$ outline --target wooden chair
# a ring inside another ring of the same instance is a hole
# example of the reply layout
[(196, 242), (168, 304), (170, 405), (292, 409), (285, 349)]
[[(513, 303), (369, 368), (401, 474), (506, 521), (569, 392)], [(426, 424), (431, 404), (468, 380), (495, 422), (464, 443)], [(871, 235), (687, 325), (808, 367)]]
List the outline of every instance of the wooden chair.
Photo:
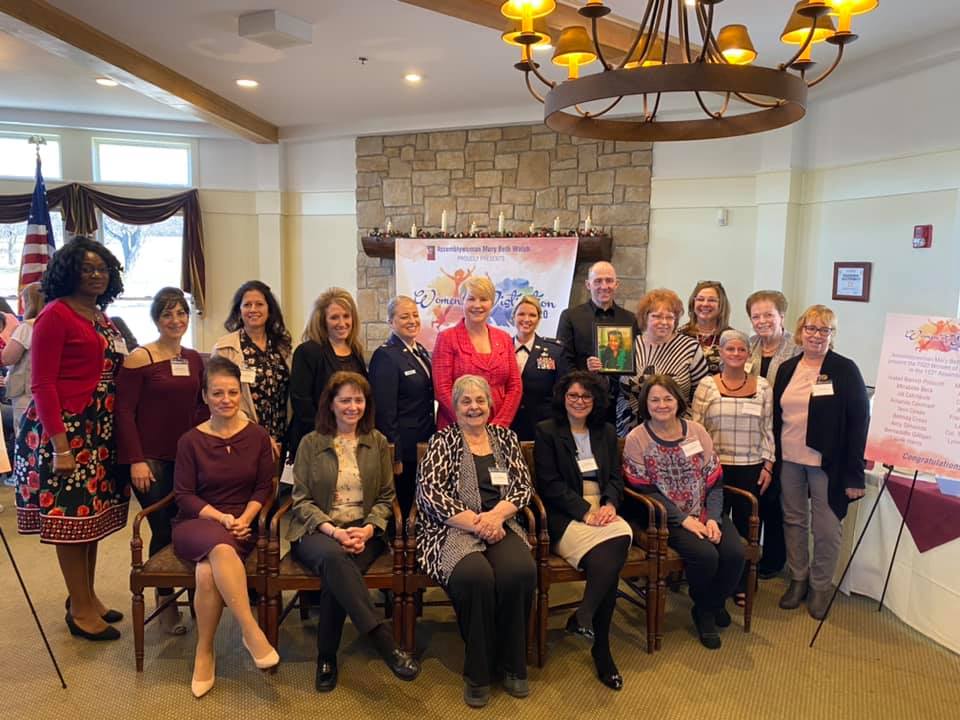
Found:
[[(299, 605), (301, 619), (307, 619), (310, 604), (302, 593), (322, 591), (323, 587), (322, 579), (305, 568), (290, 551), (281, 558), (280, 522), (292, 506), (292, 498), (288, 498), (277, 511), (270, 523), (270, 534), (267, 548), (266, 607), (266, 634), (273, 647), (277, 647), (280, 626), (294, 607)], [(402, 639), (402, 603), (404, 591), (404, 542), (402, 536), (402, 517), (398, 501), (394, 498), (392, 507), (395, 532), (393, 539), (389, 541), (387, 550), (376, 559), (364, 575), (366, 588), (392, 591), (393, 605), (386, 605), (385, 612), (392, 620), (394, 639), (399, 645)], [(283, 591), (293, 591), (296, 595), (281, 612)]]
[[(182, 591), (168, 597), (146, 619), (143, 590), (149, 587), (167, 587), (184, 588), (191, 596), (196, 587), (195, 572), (195, 563), (182, 560), (175, 555), (172, 544), (165, 547), (144, 562), (141, 526), (148, 516), (165, 508), (175, 501), (172, 492), (161, 500), (141, 510), (134, 519), (131, 543), (131, 565), (130, 586), (132, 594), (132, 619), (134, 635), (136, 671), (143, 672), (145, 626), (162, 612), (169, 605), (176, 602)], [(257, 521), (258, 532), (255, 549), (247, 558), (245, 562), (248, 589), (257, 593), (257, 617), (262, 629), (266, 623), (266, 609), (264, 601), (266, 589), (267, 559), (267, 519), (277, 493), (278, 478), (274, 476), (271, 498), (261, 509)]]
[[(678, 553), (668, 545), (668, 532), (666, 522), (666, 511), (662, 504), (627, 487), (625, 490), (628, 496), (639, 501), (652, 501), (656, 509), (656, 530), (659, 537), (659, 565), (657, 581), (659, 606), (657, 612), (657, 626), (655, 640), (655, 650), (661, 650), (663, 636), (662, 625), (665, 614), (666, 586), (668, 577), (681, 574), (684, 568), (684, 564)], [(760, 558), (758, 501), (753, 494), (733, 486), (724, 486), (724, 492), (743, 497), (750, 503), (750, 511), (748, 537), (744, 538), (747, 579), (746, 595), (744, 609), (744, 632), (750, 632), (751, 628), (753, 606), (757, 581), (757, 564)]]
[[(649, 523), (646, 532), (636, 533), (620, 576), (629, 582), (631, 588), (641, 590), (643, 601), (636, 601), (623, 594), (638, 605), (644, 607), (646, 615), (647, 652), (652, 654), (654, 647), (658, 607), (658, 584), (659, 535), (655, 523), (655, 506), (646, 498), (642, 498), (649, 510)], [(551, 607), (549, 603), (550, 586), (557, 583), (584, 581), (586, 577), (584, 572), (571, 566), (562, 558), (551, 551), (547, 525), (547, 510), (538, 495), (533, 498), (539, 515), (538, 589), (537, 656), (538, 666), (543, 668), (546, 658), (546, 642), (549, 611), (575, 608), (580, 602), (567, 603)], [(523, 454), (535, 483), (534, 443), (528, 441), (522, 443)], [(622, 454), (623, 440), (619, 439), (619, 454)]]
[[(417, 506), (414, 502), (406, 522), (405, 567), (405, 588), (403, 606), (403, 649), (414, 654), (416, 648), (415, 634), (419, 599), (425, 589), (440, 586), (419, 567), (416, 561), (417, 544), (416, 529)], [(538, 542), (535, 516), (530, 507), (524, 507), (518, 515), (521, 523), (526, 525), (527, 540), (531, 547), (531, 553), (536, 563), (538, 553)], [(530, 664), (533, 660), (536, 625), (536, 601), (531, 606), (528, 622), (527, 649), (527, 663)], [(427, 443), (417, 443), (417, 459), (418, 465), (425, 454), (427, 447)], [(446, 602), (436, 604), (450, 604)]]

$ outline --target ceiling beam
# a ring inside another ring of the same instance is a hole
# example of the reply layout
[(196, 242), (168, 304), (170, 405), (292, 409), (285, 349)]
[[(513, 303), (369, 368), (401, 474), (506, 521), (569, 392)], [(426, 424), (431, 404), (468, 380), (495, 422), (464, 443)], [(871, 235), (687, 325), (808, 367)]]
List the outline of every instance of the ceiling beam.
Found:
[[(499, 10), (504, 0), (399, 0), (402, 2), (503, 32), (508, 22)], [(608, 62), (619, 62), (630, 49), (637, 34), (638, 25), (625, 22), (608, 15), (598, 20), (598, 33), (601, 40), (600, 45)], [(546, 19), (548, 27), (558, 36), (560, 30), (569, 26), (578, 25), (590, 30), (592, 22), (578, 13), (577, 8), (558, 2), (556, 8)], [(680, 45), (671, 37), (669, 48), (670, 57), (679, 60)]]
[(199, 118), (254, 142), (269, 144), (278, 142), (279, 132), (276, 126), (78, 19), (41, 0), (0, 0), (0, 29), (56, 55), (90, 68), (96, 74), (109, 76), (121, 84), (163, 104)]

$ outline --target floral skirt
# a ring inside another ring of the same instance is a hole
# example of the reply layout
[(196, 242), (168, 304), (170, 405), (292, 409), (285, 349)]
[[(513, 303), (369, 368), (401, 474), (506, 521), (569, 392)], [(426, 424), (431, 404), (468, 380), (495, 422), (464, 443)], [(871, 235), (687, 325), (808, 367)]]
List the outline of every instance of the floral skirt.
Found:
[(17, 523), (20, 534), (39, 534), (42, 543), (69, 544), (94, 542), (124, 527), (127, 519), (130, 491), (127, 467), (116, 465), (113, 409), (114, 403), (113, 382), (103, 378), (97, 386), (87, 407), (78, 414), (62, 412), (67, 438), (77, 466), (70, 476), (53, 473), (53, 447), (40, 422), (33, 401), (28, 407), (20, 425), (15, 447), (14, 474), (17, 484)]

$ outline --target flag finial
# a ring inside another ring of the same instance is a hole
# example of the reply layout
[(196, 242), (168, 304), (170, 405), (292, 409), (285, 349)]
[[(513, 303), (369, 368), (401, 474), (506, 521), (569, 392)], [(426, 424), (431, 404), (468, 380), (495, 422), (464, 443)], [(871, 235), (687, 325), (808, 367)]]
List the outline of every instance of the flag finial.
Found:
[(35, 146), (37, 158), (39, 161), (40, 157), (40, 146), (46, 145), (46, 138), (40, 135), (33, 135), (28, 138), (28, 143)]

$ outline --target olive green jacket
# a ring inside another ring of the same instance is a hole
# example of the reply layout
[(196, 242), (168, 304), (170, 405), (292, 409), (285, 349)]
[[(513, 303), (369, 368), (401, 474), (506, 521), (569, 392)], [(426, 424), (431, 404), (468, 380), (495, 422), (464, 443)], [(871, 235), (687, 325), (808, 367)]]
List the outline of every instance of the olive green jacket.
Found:
[[(332, 437), (313, 431), (303, 438), (297, 452), (294, 467), (293, 503), (290, 524), (286, 536), (291, 542), (316, 531), (324, 522), (332, 522), (330, 515), (338, 479), (338, 461)], [(395, 495), (392, 460), (387, 439), (378, 431), (373, 429), (370, 433), (358, 435), (357, 462), (363, 489), (364, 525), (369, 524), (384, 532), (392, 512), (392, 505)]]

